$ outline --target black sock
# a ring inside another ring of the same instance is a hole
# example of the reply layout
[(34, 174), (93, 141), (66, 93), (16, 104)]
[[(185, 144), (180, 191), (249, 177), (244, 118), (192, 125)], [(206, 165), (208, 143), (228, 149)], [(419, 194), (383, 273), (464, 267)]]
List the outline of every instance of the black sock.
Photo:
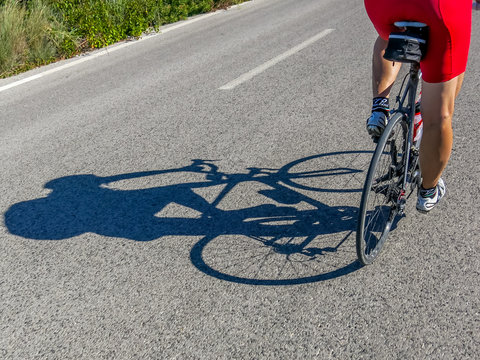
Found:
[(385, 97), (375, 97), (374, 99), (373, 97), (372, 112), (377, 111), (379, 111), (384, 112), (388, 117), (390, 109), (389, 108), (389, 99)]
[(420, 188), (420, 193), (422, 196), (423, 197), (429, 197), (433, 198), (435, 195), (437, 190), (437, 186), (436, 186), (432, 188), (426, 189), (425, 189), (422, 184)]

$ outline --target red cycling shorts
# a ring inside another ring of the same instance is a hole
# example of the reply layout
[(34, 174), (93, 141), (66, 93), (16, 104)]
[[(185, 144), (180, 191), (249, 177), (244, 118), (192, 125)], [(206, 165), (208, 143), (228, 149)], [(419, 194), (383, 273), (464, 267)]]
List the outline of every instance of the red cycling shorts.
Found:
[(426, 82), (433, 83), (445, 82), (465, 72), (467, 64), (471, 33), (471, 22), (472, 0), (364, 0), (367, 13), (381, 38), (388, 40), (389, 34), (395, 30), (394, 21), (415, 21), (427, 24), (430, 29), (426, 55), (420, 64), (423, 78)]

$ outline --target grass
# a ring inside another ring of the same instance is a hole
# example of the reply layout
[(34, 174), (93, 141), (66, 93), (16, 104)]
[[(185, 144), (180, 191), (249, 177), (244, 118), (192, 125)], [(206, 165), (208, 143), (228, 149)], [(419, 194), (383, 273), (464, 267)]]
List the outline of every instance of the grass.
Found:
[(27, 44), (25, 32), (25, 28), (23, 27), (26, 11), (15, 4), (6, 2), (0, 11), (0, 74), (7, 72), (23, 61), (26, 53), (27, 53)]

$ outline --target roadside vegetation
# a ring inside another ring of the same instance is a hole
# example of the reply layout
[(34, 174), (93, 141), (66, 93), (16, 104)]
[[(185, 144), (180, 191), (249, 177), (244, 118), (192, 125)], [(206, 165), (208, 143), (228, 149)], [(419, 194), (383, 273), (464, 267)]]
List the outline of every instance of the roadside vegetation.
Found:
[(161, 25), (184, 19), (190, 16), (223, 8), (240, 3), (247, 0), (22, 0), (0, 0), (0, 79), (29, 69), (61, 59), (68, 58), (90, 49), (104, 47), (125, 39), (141, 36), (145, 32), (157, 31)]

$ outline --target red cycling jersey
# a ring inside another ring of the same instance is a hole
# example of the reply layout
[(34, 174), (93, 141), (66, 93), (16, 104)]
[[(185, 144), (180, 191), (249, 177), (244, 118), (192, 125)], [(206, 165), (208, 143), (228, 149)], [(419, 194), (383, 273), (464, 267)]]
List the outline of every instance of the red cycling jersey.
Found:
[(389, 34), (395, 30), (394, 21), (415, 21), (427, 24), (430, 29), (427, 52), (420, 65), (424, 81), (431, 83), (445, 82), (465, 72), (470, 44), (472, 0), (364, 0), (367, 12), (378, 33), (383, 39), (388, 40)]

